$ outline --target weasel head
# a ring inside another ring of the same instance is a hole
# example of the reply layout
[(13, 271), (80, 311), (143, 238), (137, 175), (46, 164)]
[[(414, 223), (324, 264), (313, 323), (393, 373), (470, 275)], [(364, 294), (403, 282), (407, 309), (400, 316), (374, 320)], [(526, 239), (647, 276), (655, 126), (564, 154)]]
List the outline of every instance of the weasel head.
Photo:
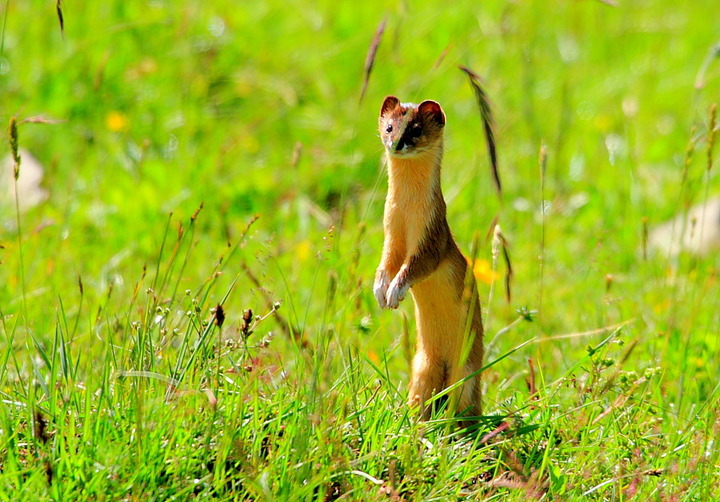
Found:
[(443, 131), (446, 121), (444, 112), (437, 102), (430, 100), (426, 100), (417, 105), (410, 103), (401, 103), (396, 96), (387, 96), (382, 105), (379, 118), (379, 129), (381, 140), (389, 156), (395, 158), (411, 158), (430, 154), (435, 155), (442, 149)]

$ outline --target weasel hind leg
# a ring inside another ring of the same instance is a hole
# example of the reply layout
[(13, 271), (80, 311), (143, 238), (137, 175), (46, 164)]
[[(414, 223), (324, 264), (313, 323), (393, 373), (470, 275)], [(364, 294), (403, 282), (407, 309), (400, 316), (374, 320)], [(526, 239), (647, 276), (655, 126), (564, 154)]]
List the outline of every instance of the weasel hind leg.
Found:
[[(461, 393), (459, 397), (456, 412), (457, 416), (462, 419), (460, 423), (463, 428), (475, 425), (477, 424), (477, 417), (481, 416), (482, 412), (481, 398), (482, 392), (480, 374), (476, 374), (468, 379), (463, 383)], [(466, 363), (463, 373), (463, 378), (466, 378), (474, 373), (478, 369)]]
[[(435, 394), (443, 390), (447, 384), (448, 371), (447, 364), (443, 361), (439, 359), (429, 358), (427, 354), (419, 351), (416, 354), (413, 361), (412, 376), (409, 388), (409, 405), (420, 408), (423, 419), (428, 420), (431, 416), (432, 410), (432, 406), (426, 406), (426, 401)], [(434, 406), (438, 407), (444, 402), (444, 398), (434, 402)]]
[[(409, 405), (420, 408), (423, 419), (428, 420), (431, 416), (433, 407), (440, 408), (447, 400), (448, 395), (434, 401), (432, 406), (426, 406), (427, 400), (437, 393), (458, 381), (471, 375), (478, 369), (468, 364), (464, 367), (461, 375), (452, 375), (447, 363), (440, 359), (432, 359), (422, 352), (418, 352), (414, 358), (412, 376), (409, 388)], [(480, 374), (473, 376), (463, 383), (457, 391), (457, 401), (456, 412), (459, 416), (470, 417), (476, 417), (481, 415), (481, 385)], [(462, 422), (470, 424), (473, 420)], [(457, 376), (460, 378), (449, 378), (452, 376)]]
[[(481, 412), (481, 384), (479, 374), (471, 378), (464, 383), (457, 411), (462, 414), (468, 416), (479, 416)], [(471, 374), (473, 372), (468, 370), (467, 375)]]

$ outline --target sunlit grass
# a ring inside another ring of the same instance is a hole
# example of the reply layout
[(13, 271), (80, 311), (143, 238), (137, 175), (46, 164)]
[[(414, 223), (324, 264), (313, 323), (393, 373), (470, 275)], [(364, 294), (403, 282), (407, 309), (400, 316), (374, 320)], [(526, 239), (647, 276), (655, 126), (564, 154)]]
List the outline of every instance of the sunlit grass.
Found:
[[(42, 163), (47, 201), (26, 210), (15, 195), (0, 208), (0, 500), (403, 500), (711, 500), (718, 491), (718, 436), (720, 300), (717, 256), (644, 254), (644, 231), (718, 192), (710, 110), (720, 93), (720, 66), (716, 60), (720, 19), (711, 0), (684, 5), (658, 0), (609, 5), (591, 1), (569, 2), (376, 4), (195, 2), (180, 6), (164, 2), (63, 2), (64, 36), (53, 4), (2, 1), (3, 36), (0, 58), (0, 118), (4, 132), (16, 116), (19, 143)], [(405, 406), (413, 326), (410, 300), (397, 312), (379, 311), (370, 288), (382, 241), (382, 203), (385, 185), (376, 130), (378, 107), (387, 93), (405, 100), (437, 99), (449, 118), (443, 180), (453, 234), (466, 252), (477, 234), (481, 244), (474, 267), (486, 316), (485, 419), (465, 434), (443, 412), (424, 424)], [(473, 91), (458, 64), (479, 73), (494, 111), (503, 203), (495, 194)], [(497, 215), (514, 270), (511, 302), (504, 295), (505, 265), (484, 237)], [(388, 20), (361, 103), (366, 54), (383, 19)], [(6, 131), (1, 156), (12, 150)]]

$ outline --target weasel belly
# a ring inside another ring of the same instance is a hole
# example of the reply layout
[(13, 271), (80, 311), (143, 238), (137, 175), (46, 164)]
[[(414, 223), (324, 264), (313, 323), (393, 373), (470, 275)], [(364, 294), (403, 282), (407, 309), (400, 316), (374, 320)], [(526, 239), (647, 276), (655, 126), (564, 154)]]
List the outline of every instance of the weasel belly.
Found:
[(424, 352), (431, 359), (441, 359), (451, 365), (456, 363), (462, 348), (463, 338), (468, 305), (462, 300), (462, 290), (459, 290), (457, 281), (458, 271), (453, 269), (453, 264), (448, 260), (444, 260), (433, 273), (424, 280), (411, 288), (411, 292), (414, 300), (418, 334), (418, 350)]

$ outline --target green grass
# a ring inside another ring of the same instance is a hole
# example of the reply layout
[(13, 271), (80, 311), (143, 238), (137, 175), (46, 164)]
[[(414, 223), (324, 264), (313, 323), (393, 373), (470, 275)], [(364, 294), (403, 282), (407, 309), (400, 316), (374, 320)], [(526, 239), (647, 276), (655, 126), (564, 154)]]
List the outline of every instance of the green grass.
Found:
[[(710, 105), (720, 97), (720, 62), (712, 56), (720, 35), (716, 1), (622, 0), (613, 8), (598, 1), (434, 2), (63, 2), (64, 36), (52, 2), (6, 0), (0, 8), (3, 48), (0, 57), (0, 121), (5, 132), (0, 154), (10, 153), (7, 124), (17, 116), (20, 144), (45, 165), (46, 203), (20, 214), (11, 200), (0, 211), (0, 500), (529, 500), (712, 500), (720, 491), (719, 419), (720, 293), (717, 256), (643, 257), (643, 220), (651, 226), (718, 191), (717, 164), (707, 173), (707, 128)], [(486, 417), (476, 431), (463, 435), (444, 413), (424, 424), (405, 406), (412, 310), (409, 299), (398, 312), (379, 311), (370, 289), (382, 242), (382, 206), (385, 184), (375, 120), (383, 96), (392, 93), (407, 101), (438, 99), (449, 117), (443, 179), (451, 227), (463, 250), (480, 234), (479, 257), (493, 267), (490, 243), (482, 240), (496, 214), (510, 244), (514, 292), (509, 304), (502, 295), (503, 260), (494, 287), (480, 281), (489, 350), (484, 375)], [(477, 106), (460, 63), (482, 74), (496, 117), (504, 204), (494, 194)], [(364, 101), (359, 102), (365, 56), (381, 20), (388, 20)], [(548, 147), (543, 197), (549, 204), (543, 224), (539, 150)], [(514, 321), (526, 310), (538, 311), (531, 321)], [(21, 123), (37, 115), (59, 123)], [(226, 319), (216, 324), (218, 304)]]

